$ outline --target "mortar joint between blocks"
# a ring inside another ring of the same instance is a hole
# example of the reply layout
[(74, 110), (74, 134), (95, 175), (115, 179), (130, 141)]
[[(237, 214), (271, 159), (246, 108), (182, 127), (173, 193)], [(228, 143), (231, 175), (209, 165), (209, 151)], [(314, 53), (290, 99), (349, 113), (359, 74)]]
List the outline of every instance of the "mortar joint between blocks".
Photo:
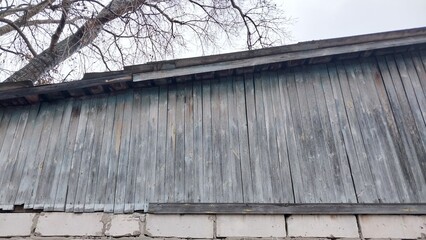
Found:
[(213, 239), (217, 239), (217, 215), (211, 215), (211, 217), (213, 221)]
[(285, 230), (286, 236), (287, 238), (289, 236), (288, 231), (288, 218), (292, 215), (286, 214), (288, 215), (284, 215)]
[(361, 240), (364, 240), (365, 238), (364, 239), (363, 235), (360, 222), (359, 217), (359, 215), (355, 215), (357, 225), (359, 237)]
[(36, 229), (40, 215), (39, 213), (36, 213), (33, 218), (32, 221), (31, 229), (30, 234), (30, 236), (36, 236)]
[(108, 231), (110, 229), (111, 225), (111, 218), (112, 220), (111, 214), (107, 214), (105, 212), (102, 216), (101, 221), (103, 223), (102, 232), (102, 236), (106, 236), (106, 231)]

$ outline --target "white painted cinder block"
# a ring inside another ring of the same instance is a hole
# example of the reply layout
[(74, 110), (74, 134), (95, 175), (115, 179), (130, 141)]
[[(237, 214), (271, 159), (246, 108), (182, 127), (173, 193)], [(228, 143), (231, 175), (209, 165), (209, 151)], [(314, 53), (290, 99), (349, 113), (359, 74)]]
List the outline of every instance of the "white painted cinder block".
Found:
[(285, 222), (285, 217), (282, 215), (218, 215), (216, 220), (217, 232), (217, 237), (286, 237)]
[(150, 236), (157, 237), (169, 237), (192, 238), (213, 238), (213, 220), (211, 216), (205, 215), (157, 215), (149, 214), (146, 216), (145, 229), (145, 233)]
[(292, 215), (287, 219), (288, 235), (290, 237), (323, 237), (346, 238), (359, 238), (359, 236), (357, 224), (356, 217), (352, 215)]
[(8, 237), (29, 236), (31, 233), (31, 229), (33, 224), (33, 220), (36, 214), (32, 213), (0, 213), (0, 237)]
[(141, 234), (140, 225), (140, 217), (137, 215), (123, 214), (119, 214), (121, 215), (114, 215), (111, 217), (111, 221), (107, 224), (105, 234), (108, 236), (118, 237), (127, 236), (137, 236)]
[(382, 215), (378, 216), (368, 215), (359, 216), (359, 221), (361, 230), (363, 237), (368, 238), (410, 238), (414, 239), (426, 236), (426, 216), (395, 215)]
[(45, 236), (101, 236), (103, 230), (102, 213), (86, 213), (82, 214), (64, 213), (42, 213), (39, 218), (37, 223), (36, 230), (36, 235)]

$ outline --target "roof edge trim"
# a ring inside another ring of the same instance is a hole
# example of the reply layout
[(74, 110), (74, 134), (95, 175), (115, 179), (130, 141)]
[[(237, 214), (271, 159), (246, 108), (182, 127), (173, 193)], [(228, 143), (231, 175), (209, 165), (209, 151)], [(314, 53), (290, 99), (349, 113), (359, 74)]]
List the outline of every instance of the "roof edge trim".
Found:
[(173, 77), (178, 77), (195, 74), (243, 68), (269, 64), (312, 58), (324, 57), (350, 53), (356, 53), (366, 51), (370, 51), (395, 47), (399, 47), (426, 43), (426, 34), (412, 36), (375, 41), (356, 43), (345, 45), (316, 48), (268, 55), (266, 56), (257, 56), (243, 59), (228, 61), (221, 61), (209, 64), (189, 66), (185, 67), (138, 73), (133, 73), (133, 82), (161, 79)]

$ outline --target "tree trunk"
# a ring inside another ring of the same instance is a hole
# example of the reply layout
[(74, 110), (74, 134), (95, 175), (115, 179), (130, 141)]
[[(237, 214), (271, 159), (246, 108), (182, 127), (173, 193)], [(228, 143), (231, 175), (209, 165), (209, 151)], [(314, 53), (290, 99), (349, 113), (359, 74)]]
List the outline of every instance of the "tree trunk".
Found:
[(34, 83), (44, 74), (82, 48), (89, 44), (98, 36), (102, 29), (103, 25), (119, 17), (128, 12), (133, 11), (140, 7), (146, 0), (113, 0), (94, 18), (89, 20), (72, 35), (61, 41), (52, 50), (47, 49), (30, 60), (28, 64), (5, 80), (5, 82), (14, 82), (30, 80)]

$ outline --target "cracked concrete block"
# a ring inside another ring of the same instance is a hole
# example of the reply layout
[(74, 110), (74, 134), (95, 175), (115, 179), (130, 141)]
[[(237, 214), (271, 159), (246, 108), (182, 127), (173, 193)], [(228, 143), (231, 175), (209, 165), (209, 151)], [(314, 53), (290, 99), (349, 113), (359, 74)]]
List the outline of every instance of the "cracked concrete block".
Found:
[(29, 236), (31, 233), (31, 231), (33, 223), (33, 218), (34, 218), (36, 214), (34, 213), (0, 213), (0, 237), (10, 237)]
[(118, 237), (129, 236), (138, 236), (141, 234), (140, 227), (140, 217), (138, 216), (127, 214), (122, 214), (118, 215), (114, 215), (111, 217), (111, 221), (106, 225), (106, 229), (105, 234), (108, 236)]
[(40, 236), (102, 236), (103, 226), (103, 213), (85, 213), (81, 214), (67, 213), (42, 213), (39, 217), (35, 233)]
[(168, 237), (191, 238), (213, 238), (213, 217), (206, 215), (158, 215), (148, 214), (146, 217), (146, 225), (145, 232), (148, 236), (157, 237)]
[(422, 237), (426, 237), (426, 216), (400, 215), (382, 215), (378, 216), (370, 215), (363, 215), (359, 217), (359, 221), (361, 230), (363, 237), (368, 238), (408, 238), (413, 239)]
[(340, 237), (349, 238), (359, 238), (359, 236), (356, 218), (354, 215), (292, 215), (287, 219), (288, 233), (288, 237), (323, 237), (342, 238)]
[(217, 232), (217, 237), (286, 237), (285, 223), (285, 219), (284, 215), (218, 215), (216, 220)]

